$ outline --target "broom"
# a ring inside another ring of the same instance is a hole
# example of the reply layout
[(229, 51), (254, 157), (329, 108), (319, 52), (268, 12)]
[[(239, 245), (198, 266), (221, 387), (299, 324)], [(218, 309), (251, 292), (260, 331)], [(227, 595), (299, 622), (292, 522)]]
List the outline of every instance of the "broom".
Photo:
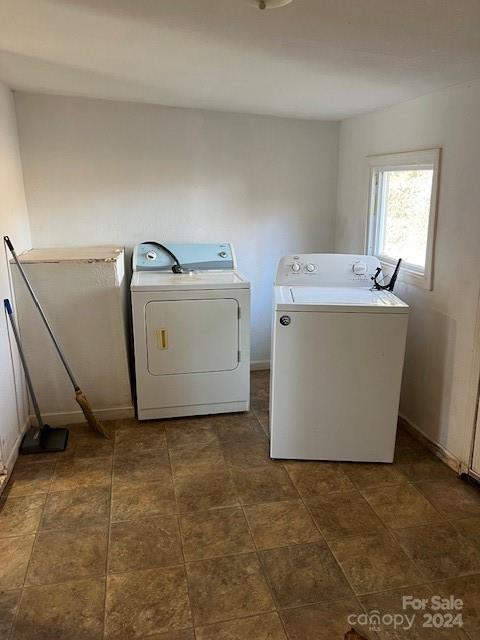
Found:
[(19, 261), (13, 245), (8, 236), (4, 236), (4, 242), (8, 248), (31, 296), (34, 303), (37, 308), (56, 349), (60, 359), (74, 388), (76, 402), (78, 403), (90, 428), (106, 438), (110, 437), (94, 415), (90, 405), (85, 395), (78, 384), (74, 375), (58, 342), (49, 323), (37, 297), (33, 290), (24, 270)]

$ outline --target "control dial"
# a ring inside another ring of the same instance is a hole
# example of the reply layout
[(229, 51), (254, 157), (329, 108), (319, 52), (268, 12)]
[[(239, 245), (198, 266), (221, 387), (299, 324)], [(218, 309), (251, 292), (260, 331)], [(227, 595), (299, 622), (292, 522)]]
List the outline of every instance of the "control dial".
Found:
[(150, 251), (146, 253), (146, 256), (147, 260), (152, 261), (156, 260), (157, 256), (157, 253), (154, 251)]
[(352, 270), (355, 275), (363, 275), (367, 274), (368, 268), (366, 263), (362, 261), (358, 261), (353, 264), (352, 269)]
[(306, 271), (312, 273), (316, 271), (317, 267), (315, 264), (311, 263), (310, 263), (306, 265)]
[(300, 271), (301, 267), (300, 263), (296, 262), (294, 262), (291, 267), (292, 271), (296, 273), (297, 273)]

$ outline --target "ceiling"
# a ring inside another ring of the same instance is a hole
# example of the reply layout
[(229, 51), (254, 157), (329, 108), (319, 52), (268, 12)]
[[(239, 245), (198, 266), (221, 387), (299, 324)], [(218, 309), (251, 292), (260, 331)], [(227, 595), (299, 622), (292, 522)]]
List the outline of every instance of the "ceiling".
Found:
[(260, 11), (250, 6), (250, 0), (0, 0), (0, 79), (14, 89), (212, 109), (324, 119), (339, 119), (422, 95), (447, 86), (480, 77), (480, 0), (297, 0), (282, 9)]

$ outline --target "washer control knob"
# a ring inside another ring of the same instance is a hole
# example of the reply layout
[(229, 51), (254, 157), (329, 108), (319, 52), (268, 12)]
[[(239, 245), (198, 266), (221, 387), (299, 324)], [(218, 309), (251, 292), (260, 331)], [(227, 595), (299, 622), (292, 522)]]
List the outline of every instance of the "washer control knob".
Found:
[(153, 251), (150, 251), (146, 253), (146, 256), (147, 260), (152, 261), (156, 260), (157, 256), (157, 253)]
[(353, 264), (352, 269), (353, 273), (356, 275), (364, 275), (367, 273), (368, 269), (367, 264), (362, 261), (358, 261)]
[(296, 273), (300, 272), (301, 266), (298, 262), (294, 262), (291, 267), (292, 271)]
[(306, 271), (312, 273), (316, 271), (317, 267), (315, 264), (311, 263), (310, 263), (306, 265)]

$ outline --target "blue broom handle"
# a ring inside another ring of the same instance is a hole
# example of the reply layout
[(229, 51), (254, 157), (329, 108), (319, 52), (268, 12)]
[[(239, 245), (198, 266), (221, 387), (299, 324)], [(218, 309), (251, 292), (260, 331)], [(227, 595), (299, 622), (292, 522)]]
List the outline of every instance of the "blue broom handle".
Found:
[(21, 265), (15, 250), (8, 236), (4, 236), (4, 241), (11, 253), (34, 303), (38, 310), (62, 362), (74, 387), (75, 391), (79, 390), (79, 386), (61, 348), (55, 336), (47, 318), (33, 289), (22, 266)]
[(14, 320), (12, 307), (8, 299), (4, 299), (4, 304), (13, 332), (23, 368), (27, 385), (34, 409), (39, 429), (43, 427), (43, 422), (30, 375), (23, 349), (17, 327)]

